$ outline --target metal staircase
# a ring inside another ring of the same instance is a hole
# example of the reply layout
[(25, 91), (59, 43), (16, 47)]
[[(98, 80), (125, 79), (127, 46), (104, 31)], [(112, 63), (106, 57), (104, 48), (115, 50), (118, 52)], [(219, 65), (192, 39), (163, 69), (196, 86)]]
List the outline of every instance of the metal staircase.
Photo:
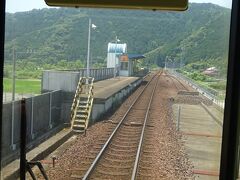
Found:
[(88, 77), (90, 78), (82, 77), (79, 80), (76, 91), (71, 109), (71, 127), (73, 131), (78, 132), (85, 132), (88, 126), (92, 108), (94, 96), (93, 98), (93, 84), (94, 78)]

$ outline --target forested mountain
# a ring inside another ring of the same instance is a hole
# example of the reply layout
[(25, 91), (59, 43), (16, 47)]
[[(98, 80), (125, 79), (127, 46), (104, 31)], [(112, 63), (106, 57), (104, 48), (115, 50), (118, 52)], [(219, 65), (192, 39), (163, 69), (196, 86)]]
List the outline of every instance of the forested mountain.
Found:
[[(16, 52), (23, 52), (18, 54), (18, 59), (24, 59), (38, 64), (49, 63), (47, 64), (55, 63), (61, 60), (72, 61), (80, 60), (85, 63), (87, 53), (88, 19), (91, 18), (93, 23), (97, 26), (97, 30), (92, 30), (91, 43), (91, 50), (92, 58), (94, 62), (104, 63), (107, 53), (107, 44), (117, 36), (122, 42), (127, 43), (128, 49), (128, 53), (141, 53), (147, 56), (146, 60), (151, 60), (150, 62), (162, 66), (167, 55), (172, 61), (179, 62), (182, 58), (184, 64), (197, 61), (208, 61), (223, 66), (226, 62), (228, 46), (230, 17), (230, 9), (211, 4), (196, 4), (192, 3), (186, 12), (146, 11), (129, 10), (85, 9), (73, 9), (67, 8), (34, 10), (27, 12), (21, 12), (12, 14), (6, 13), (6, 61), (11, 61), (12, 57), (12, 48), (15, 47)], [(28, 49), (33, 49), (35, 53), (29, 53)]]

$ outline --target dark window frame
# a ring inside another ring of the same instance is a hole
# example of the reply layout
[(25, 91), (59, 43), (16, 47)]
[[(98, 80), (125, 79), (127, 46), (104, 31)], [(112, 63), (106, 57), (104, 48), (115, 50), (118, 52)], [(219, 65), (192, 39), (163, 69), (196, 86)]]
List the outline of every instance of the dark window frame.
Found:
[[(239, 163), (238, 158), (239, 132), (239, 128), (240, 124), (239, 120), (240, 116), (240, 78), (238, 74), (240, 71), (240, 34), (240, 4), (239, 0), (233, 0), (232, 3), (231, 21), (229, 51), (228, 71), (227, 80), (227, 87), (225, 105), (224, 118), (223, 129), (222, 150), (221, 154), (220, 175), (220, 179), (225, 180), (237, 179), (238, 174), (238, 168)], [(5, 0), (1, 0), (0, 3), (0, 18), (1, 22), (0, 35), (0, 72), (0, 101), (2, 102), (2, 98), (3, 92), (3, 79), (4, 57), (4, 50), (5, 28)], [(2, 104), (1, 102), (0, 109), (0, 114), (1, 118), (0, 125), (0, 161), (2, 160), (1, 152), (2, 146)]]
[(221, 156), (220, 171), (220, 175), (219, 179), (224, 180), (228, 180), (237, 179), (238, 175), (239, 161), (239, 155), (238, 157), (239, 149), (238, 150), (239, 142), (239, 133), (240, 127), (239, 129), (240, 122), (239, 124), (240, 114), (240, 78), (239, 74), (240, 70), (240, 14), (240, 0), (233, 0), (232, 2), (231, 23), (230, 28), (229, 51), (228, 69), (227, 80), (226, 98), (225, 103), (224, 117), (223, 128), (222, 143)]
[[(1, 119), (0, 122), (0, 162), (2, 162), (2, 105), (3, 103), (2, 104), (3, 97), (2, 99), (3, 91), (3, 77), (4, 59), (4, 49), (5, 31), (5, 0), (1, 0), (0, 3), (0, 37), (0, 102), (1, 100), (0, 107), (0, 115)], [(0, 177), (2, 177), (2, 168), (0, 163)]]

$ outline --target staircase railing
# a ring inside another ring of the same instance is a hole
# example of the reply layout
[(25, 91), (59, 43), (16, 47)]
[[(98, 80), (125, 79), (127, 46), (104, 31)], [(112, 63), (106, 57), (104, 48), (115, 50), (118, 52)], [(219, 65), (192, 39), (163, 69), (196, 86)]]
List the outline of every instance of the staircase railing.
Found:
[(90, 88), (89, 89), (88, 102), (89, 103), (88, 106), (89, 104), (88, 111), (89, 112), (86, 120), (85, 127), (88, 128), (90, 116), (91, 116), (91, 112), (93, 104), (93, 98), (94, 100), (93, 95), (93, 84), (94, 78), (92, 78), (91, 81)]
[(90, 116), (91, 116), (91, 112), (93, 103), (93, 84), (94, 78), (86, 78), (84, 77), (79, 80), (79, 81), (76, 92), (74, 98), (71, 110), (71, 127), (74, 131), (79, 132), (83, 132), (88, 128)]
[(82, 83), (83, 79), (84, 78), (80, 77), (78, 83), (76, 91), (74, 97), (73, 102), (71, 108), (71, 121), (73, 118), (74, 114), (75, 110), (74, 112), (76, 105), (77, 107), (77, 100), (79, 97), (80, 93), (82, 90)]

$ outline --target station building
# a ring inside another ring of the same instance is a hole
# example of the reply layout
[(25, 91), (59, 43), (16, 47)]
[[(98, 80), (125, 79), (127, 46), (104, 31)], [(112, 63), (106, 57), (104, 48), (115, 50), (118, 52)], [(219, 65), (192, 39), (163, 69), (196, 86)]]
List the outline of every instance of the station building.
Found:
[(137, 66), (138, 61), (137, 60), (145, 58), (145, 56), (140, 54), (128, 54), (127, 51), (127, 44), (125, 43), (121, 44), (117, 43), (108, 43), (107, 65), (107, 68), (115, 68), (115, 71), (116, 75), (123, 76), (133, 76), (138, 75), (140, 71)]

